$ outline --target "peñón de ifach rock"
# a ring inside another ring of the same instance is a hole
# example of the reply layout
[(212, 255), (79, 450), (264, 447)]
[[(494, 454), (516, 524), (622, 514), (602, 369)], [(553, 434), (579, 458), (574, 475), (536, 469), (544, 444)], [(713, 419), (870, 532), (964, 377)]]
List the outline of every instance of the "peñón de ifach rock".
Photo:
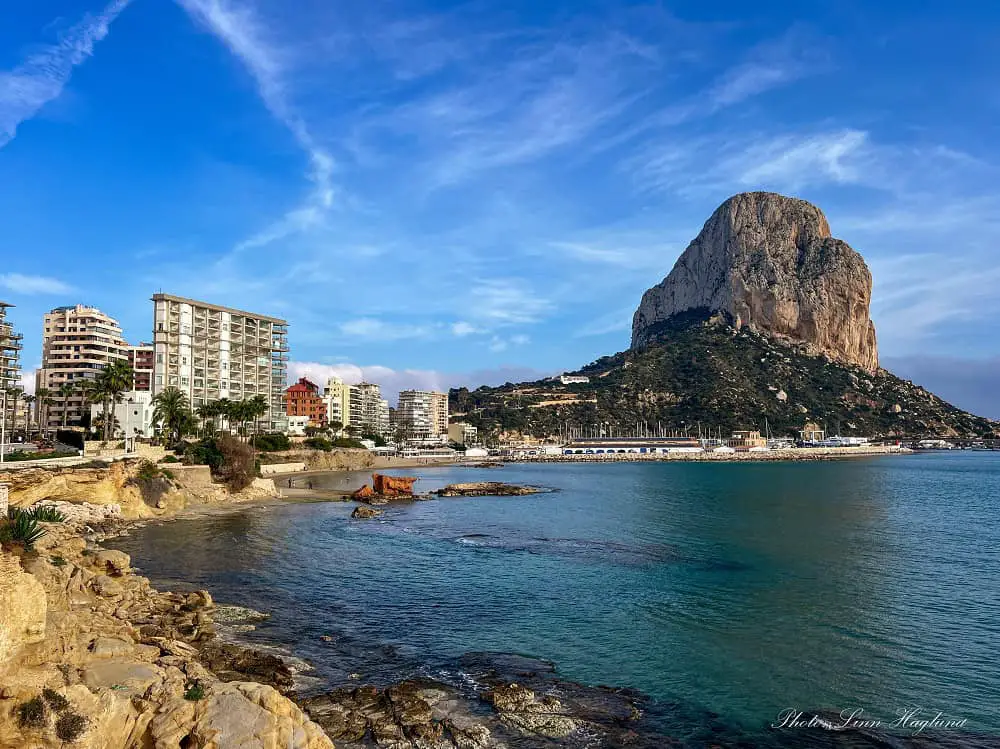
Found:
[(873, 278), (862, 257), (845, 242), (832, 237), (827, 221), (820, 209), (805, 201), (767, 192), (749, 192), (730, 197), (713, 214), (662, 282), (645, 292), (633, 319), (632, 349), (642, 347), (661, 338), (667, 320), (685, 311), (702, 309), (723, 314), (738, 328), (745, 326), (777, 338), (808, 344), (814, 352), (873, 372), (879, 369), (875, 330), (869, 314)]

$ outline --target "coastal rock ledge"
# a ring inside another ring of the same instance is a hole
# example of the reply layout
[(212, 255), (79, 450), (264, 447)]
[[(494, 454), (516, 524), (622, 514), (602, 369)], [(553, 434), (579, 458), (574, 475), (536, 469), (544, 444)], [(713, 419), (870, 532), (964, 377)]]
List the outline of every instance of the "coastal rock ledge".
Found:
[(715, 211), (663, 281), (645, 292), (632, 321), (632, 349), (641, 348), (658, 339), (668, 318), (692, 309), (725, 315), (738, 329), (744, 325), (777, 338), (807, 344), (817, 353), (873, 372), (879, 369), (875, 329), (869, 314), (873, 278), (863, 258), (845, 242), (832, 237), (828, 222), (819, 208), (805, 201), (767, 192), (749, 192), (730, 197)]

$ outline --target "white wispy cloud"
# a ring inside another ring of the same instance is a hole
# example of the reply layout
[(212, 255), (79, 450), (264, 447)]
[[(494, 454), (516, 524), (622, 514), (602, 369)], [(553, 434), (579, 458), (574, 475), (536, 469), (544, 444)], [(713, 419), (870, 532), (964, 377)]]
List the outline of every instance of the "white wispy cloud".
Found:
[(0, 274), (0, 286), (16, 293), (31, 295), (42, 294), (66, 294), (75, 290), (72, 286), (56, 278), (34, 275), (28, 275), (17, 273)]
[(431, 335), (435, 330), (434, 326), (404, 324), (366, 317), (346, 321), (338, 325), (341, 334), (348, 337), (358, 338), (376, 341), (388, 341), (417, 338), (425, 338)]
[(882, 180), (888, 172), (888, 162), (899, 157), (872, 143), (867, 132), (852, 128), (821, 131), (769, 134), (755, 131), (739, 137), (700, 135), (666, 145), (652, 143), (632, 154), (619, 167), (628, 174), (640, 193), (671, 193), (690, 195), (698, 193), (753, 189), (771, 189), (781, 191), (795, 191), (807, 186), (830, 184), (865, 184), (887, 189), (891, 186)]
[(752, 146), (741, 154), (731, 157), (722, 167), (734, 174), (742, 185), (778, 184), (794, 189), (819, 182), (858, 183), (867, 179), (863, 172), (869, 135), (862, 131), (848, 129), (803, 137), (783, 136)]
[(759, 45), (751, 50), (745, 59), (719, 76), (705, 95), (705, 111), (710, 113), (825, 70), (829, 67), (823, 44), (798, 26), (794, 26), (778, 39)]
[(107, 36), (111, 24), (132, 0), (114, 0), (96, 15), (89, 15), (62, 35), (56, 44), (43, 47), (29, 56), (12, 70), (0, 72), (0, 149), (14, 138), (21, 123), (35, 116), (45, 104), (59, 97), (70, 78), (74, 68), (92, 56), (95, 45)]
[(269, 41), (265, 24), (252, 6), (224, 0), (176, 0), (186, 11), (222, 41), (234, 56), (241, 61), (255, 82), (261, 99), (272, 115), (286, 127), (310, 160), (308, 177), (313, 187), (305, 202), (285, 213), (281, 218), (237, 245), (236, 252), (263, 246), (320, 224), (328, 211), (333, 207), (336, 190), (333, 181), (335, 161), (329, 150), (319, 143), (304, 120), (291, 104), (287, 81), (287, 55)]
[(497, 278), (493, 279), (481, 279), (474, 284), (469, 294), (469, 313), (473, 318), (487, 321), (494, 325), (523, 324), (536, 322), (546, 313), (552, 309), (551, 301), (540, 295), (526, 280), (510, 278)]

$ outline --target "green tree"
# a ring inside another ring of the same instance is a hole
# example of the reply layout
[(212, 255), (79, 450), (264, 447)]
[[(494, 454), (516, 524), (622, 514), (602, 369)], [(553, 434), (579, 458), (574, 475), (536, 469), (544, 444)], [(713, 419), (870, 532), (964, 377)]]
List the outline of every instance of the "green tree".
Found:
[(71, 382), (67, 381), (61, 384), (58, 389), (58, 393), (61, 399), (62, 407), (62, 426), (64, 429), (67, 425), (68, 411), (68, 401), (77, 391), (76, 387)]
[(25, 429), (26, 435), (26, 439), (30, 439), (32, 424), (32, 418), (33, 406), (37, 398), (32, 394), (24, 394), (23, 399), (26, 405), (26, 416), (25, 414), (26, 424)]
[(43, 439), (48, 426), (48, 406), (52, 405), (51, 391), (47, 388), (36, 388), (35, 396), (38, 412), (39, 430)]
[(198, 405), (195, 411), (202, 424), (202, 435), (206, 437), (211, 436), (216, 431), (216, 421), (222, 413), (218, 401), (213, 401)]
[(182, 391), (175, 387), (168, 387), (153, 397), (153, 406), (152, 421), (154, 425), (161, 425), (165, 435), (165, 441), (167, 445), (177, 444), (185, 434), (190, 431), (193, 425), (193, 420), (187, 396)]
[(264, 395), (259, 394), (249, 399), (249, 412), (254, 422), (254, 435), (259, 434), (259, 419), (269, 413), (270, 409), (270, 404), (268, 400)]

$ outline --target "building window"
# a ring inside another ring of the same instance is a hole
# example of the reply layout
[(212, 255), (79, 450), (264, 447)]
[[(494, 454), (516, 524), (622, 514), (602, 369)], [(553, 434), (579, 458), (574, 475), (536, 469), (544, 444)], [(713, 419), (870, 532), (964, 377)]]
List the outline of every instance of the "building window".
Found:
[(161, 375), (156, 375), (155, 381), (156, 379), (156, 385), (162, 385), (163, 383), (163, 376)]
[(159, 352), (156, 356), (156, 362), (162, 364), (163, 362), (163, 354)]

